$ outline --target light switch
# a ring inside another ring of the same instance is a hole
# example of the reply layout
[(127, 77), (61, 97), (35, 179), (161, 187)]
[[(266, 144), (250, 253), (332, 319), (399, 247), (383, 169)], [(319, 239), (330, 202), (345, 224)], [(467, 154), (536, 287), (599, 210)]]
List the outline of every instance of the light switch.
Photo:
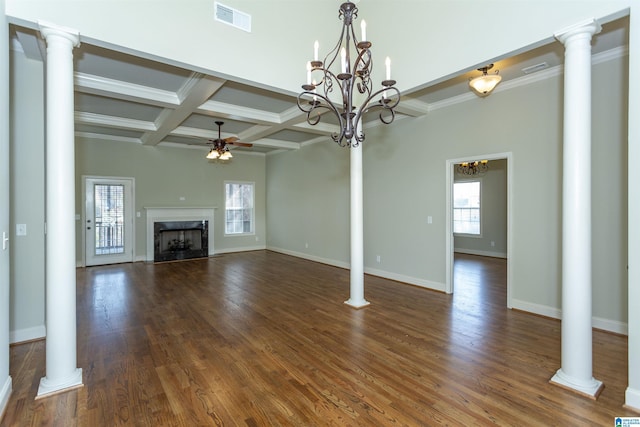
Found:
[(428, 224), (432, 224), (432, 216), (428, 216), (427, 221)]
[(27, 229), (26, 224), (16, 224), (16, 235), (19, 236), (26, 236), (27, 234)]

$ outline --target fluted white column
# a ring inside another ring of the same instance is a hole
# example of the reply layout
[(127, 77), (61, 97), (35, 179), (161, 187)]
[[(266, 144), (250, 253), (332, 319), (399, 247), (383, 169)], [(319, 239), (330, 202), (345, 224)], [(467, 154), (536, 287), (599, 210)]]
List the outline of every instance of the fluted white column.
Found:
[(592, 377), (592, 329), (591, 220), (591, 38), (602, 29), (597, 22), (591, 20), (556, 34), (556, 38), (565, 45), (564, 84), (563, 183), (562, 226), (562, 290), (561, 367), (553, 377), (551, 382), (594, 398), (598, 396), (603, 384)]
[(73, 48), (79, 45), (79, 33), (39, 22), (41, 32), (47, 43), (46, 68), (46, 266), (45, 272), (46, 286), (46, 376), (41, 379), (37, 397), (68, 390), (82, 385), (82, 370), (77, 367), (76, 306), (75, 207), (74, 126)]
[[(350, 243), (351, 251), (350, 264), (350, 298), (344, 303), (355, 308), (360, 308), (371, 304), (364, 299), (364, 262), (363, 249), (364, 245), (363, 234), (363, 178), (362, 155), (362, 143), (356, 147), (350, 148)], [(362, 125), (361, 120), (357, 123), (356, 133), (360, 134)]]

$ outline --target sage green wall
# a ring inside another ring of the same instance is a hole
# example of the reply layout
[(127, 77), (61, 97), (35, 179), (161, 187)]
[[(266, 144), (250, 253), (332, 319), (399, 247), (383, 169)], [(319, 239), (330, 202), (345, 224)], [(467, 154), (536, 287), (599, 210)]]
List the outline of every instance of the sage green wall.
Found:
[[(558, 315), (561, 304), (561, 186), (563, 77), (559, 75), (525, 86), (496, 92), (490, 96), (435, 110), (422, 118), (399, 120), (391, 125), (368, 129), (364, 149), (365, 270), (371, 269), (390, 277), (406, 277), (411, 282), (444, 289), (445, 267), (446, 160), (498, 153), (512, 153), (513, 192), (512, 299), (515, 307), (548, 315)], [(593, 66), (593, 153), (594, 316), (612, 322), (626, 322), (626, 177), (626, 145), (627, 61), (626, 56)], [(335, 167), (347, 163), (348, 151), (328, 141), (291, 153), (269, 156), (267, 160), (267, 193), (278, 192), (277, 203), (270, 198), (267, 207), (269, 246), (296, 252), (302, 240), (323, 240), (328, 229), (321, 214), (309, 216), (307, 212), (325, 212), (329, 206), (345, 215), (336, 218), (332, 228), (348, 230), (348, 198), (334, 196), (348, 191), (347, 171), (336, 180)], [(348, 264), (349, 233), (332, 234), (323, 250), (326, 261), (337, 260), (339, 265)], [(290, 218), (305, 218), (306, 228), (288, 228)], [(311, 182), (308, 193), (300, 186)], [(432, 216), (433, 224), (427, 224), (427, 216)], [(584, 170), (584, 177), (589, 180), (589, 170)], [(288, 233), (284, 237), (280, 231), (287, 228)], [(304, 210), (299, 206), (304, 198)]]
[[(45, 336), (44, 318), (45, 284), (45, 246), (44, 225), (45, 221), (44, 156), (44, 71), (42, 62), (27, 59), (23, 53), (11, 51), (11, 68), (10, 119), (11, 133), (10, 168), (11, 184), (10, 199), (11, 221), (10, 225), (12, 246), (11, 258), (10, 319), (11, 341), (22, 341)], [(15, 224), (26, 224), (27, 236), (15, 236)]]
[[(475, 178), (481, 180), (481, 237), (454, 236), (454, 250), (458, 252), (506, 258), (507, 253), (507, 159), (489, 161), (489, 170), (482, 176)], [(466, 178), (454, 175), (454, 182), (461, 182)]]
[[(215, 253), (265, 248), (265, 158), (261, 155), (248, 155), (236, 154), (231, 162), (227, 164), (209, 162), (205, 159), (206, 149), (201, 150), (167, 147), (148, 147), (133, 143), (109, 141), (76, 140), (76, 213), (82, 216), (82, 176), (131, 177), (135, 179), (135, 210), (142, 214), (135, 222), (136, 233), (135, 254), (137, 260), (144, 260), (146, 252), (146, 216), (145, 207), (216, 207), (213, 227)], [(224, 180), (255, 182), (255, 236), (224, 236)], [(80, 221), (78, 221), (77, 236), (77, 258), (79, 263), (82, 259), (83, 243), (81, 239)]]
[(318, 143), (306, 147), (300, 150), (267, 156), (268, 169), (267, 188), (268, 236), (267, 243), (269, 247), (288, 253), (322, 261), (328, 260), (333, 264), (344, 263), (349, 257), (349, 164), (348, 151), (339, 149), (335, 144), (326, 144)]

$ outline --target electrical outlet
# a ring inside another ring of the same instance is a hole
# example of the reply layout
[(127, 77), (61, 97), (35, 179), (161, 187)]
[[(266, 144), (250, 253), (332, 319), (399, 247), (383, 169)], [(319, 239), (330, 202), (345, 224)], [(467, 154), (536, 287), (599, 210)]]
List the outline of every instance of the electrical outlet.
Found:
[(309, 244), (305, 242), (305, 248), (308, 248), (309, 246)]
[(26, 224), (16, 224), (16, 236), (26, 236), (27, 234), (27, 228)]
[(382, 256), (378, 255), (376, 257), (376, 262), (379, 263), (381, 262), (381, 257)]

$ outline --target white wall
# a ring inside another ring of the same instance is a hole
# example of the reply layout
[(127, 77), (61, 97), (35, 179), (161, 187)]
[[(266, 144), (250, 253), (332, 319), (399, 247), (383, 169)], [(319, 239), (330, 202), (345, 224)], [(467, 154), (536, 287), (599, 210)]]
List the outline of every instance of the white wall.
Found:
[[(208, 71), (220, 76), (229, 76), (296, 93), (304, 81), (306, 61), (311, 60), (313, 41), (319, 39), (322, 52), (326, 52), (335, 44), (341, 23), (336, 16), (340, 2), (321, 0), (313, 2), (293, 0), (227, 0), (222, 3), (252, 15), (253, 31), (247, 33), (214, 20), (214, 2), (207, 0), (171, 0), (143, 1), (100, 0), (86, 1), (43, 0), (7, 0), (7, 13), (13, 22), (33, 28), (38, 19), (78, 30), (83, 41), (102, 46), (140, 53), (153, 58), (166, 58), (175, 64), (188, 64), (187, 68)], [(591, 0), (493, 0), (490, 7), (476, 0), (426, 1), (396, 0), (391, 8), (386, 0), (368, 0), (359, 3), (359, 18), (368, 22), (368, 37), (374, 42), (373, 49), (380, 57), (392, 56), (392, 77), (398, 81), (398, 89), (405, 91), (456, 73), (464, 69), (471, 70), (492, 60), (505, 57), (526, 47), (552, 41), (554, 33), (586, 19), (607, 17), (628, 7), (634, 0), (595, 1)], [(384, 63), (380, 61), (374, 81), (382, 79)], [(416, 58), (429, 58), (422, 66), (415, 66)], [(388, 31), (399, 26), (405, 31)], [(278, 66), (269, 66), (275, 60)]]
[(477, 178), (460, 176), (454, 173), (454, 182), (477, 179), (481, 180), (481, 237), (454, 236), (454, 250), (458, 252), (479, 255), (506, 258), (507, 254), (507, 159), (489, 161), (489, 170), (483, 175)]
[(44, 301), (45, 297), (45, 246), (44, 225), (45, 221), (44, 156), (44, 71), (42, 62), (27, 59), (22, 52), (12, 51), (11, 58), (11, 182), (11, 229), (15, 230), (15, 224), (26, 224), (27, 236), (13, 236), (13, 250), (11, 258), (11, 343), (44, 337), (45, 333)]
[[(559, 316), (561, 304), (561, 229), (562, 75), (521, 87), (495, 92), (491, 96), (436, 110), (421, 118), (400, 120), (390, 125), (368, 130), (364, 148), (365, 266), (378, 274), (437, 289), (444, 289), (445, 269), (446, 160), (494, 153), (512, 153), (513, 193), (512, 295), (514, 307), (551, 316)], [(627, 90), (626, 57), (594, 65), (594, 86), (603, 86), (594, 92), (593, 144), (601, 169), (596, 166), (594, 174), (594, 218), (607, 218), (594, 224), (594, 278), (594, 317), (603, 320), (598, 326), (624, 331), (627, 321), (626, 298), (626, 252), (625, 139)], [(335, 218), (333, 228), (348, 231), (348, 198), (331, 196), (348, 190), (347, 169), (336, 180), (335, 165), (345, 164), (349, 152), (328, 140), (295, 153), (269, 156), (267, 160), (267, 193), (278, 192), (278, 203), (267, 202), (267, 221), (270, 247), (276, 233), (278, 249), (297, 251), (301, 241), (322, 241), (327, 231), (322, 215), (309, 216), (305, 212), (324, 212), (333, 199), (332, 209), (346, 214)], [(348, 235), (345, 231), (324, 242), (334, 247), (323, 247), (327, 260), (336, 259), (339, 265), (348, 264)], [(297, 228), (288, 228), (287, 218), (305, 218), (304, 236)], [(305, 193), (300, 180), (310, 184), (311, 191)], [(301, 167), (316, 163), (327, 167)], [(284, 228), (289, 232), (285, 238), (280, 233)], [(426, 223), (427, 216), (432, 216), (433, 224)], [(299, 207), (304, 198), (304, 211)]]

